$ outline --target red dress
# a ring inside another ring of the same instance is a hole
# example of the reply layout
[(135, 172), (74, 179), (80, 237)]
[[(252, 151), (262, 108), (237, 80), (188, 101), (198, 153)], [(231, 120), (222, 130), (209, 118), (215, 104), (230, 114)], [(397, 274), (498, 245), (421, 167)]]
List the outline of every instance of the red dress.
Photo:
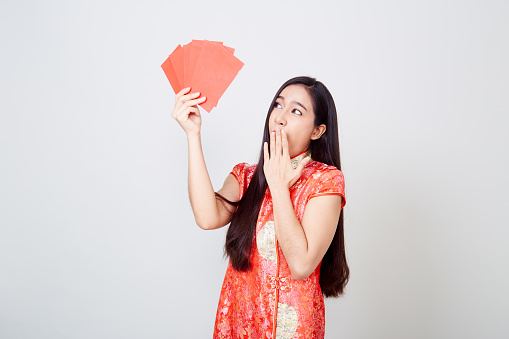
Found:
[[(250, 259), (253, 267), (252, 271), (240, 272), (232, 267), (230, 262), (227, 268), (218, 305), (213, 338), (299, 338), (303, 339), (324, 338), (325, 317), (323, 296), (319, 284), (320, 264), (306, 280), (293, 280), (289, 268), (275, 236), (272, 199), (267, 189), (260, 211), (256, 227), (256, 234)], [(342, 172), (335, 167), (311, 160), (306, 166), (300, 178), (290, 189), (290, 195), (298, 220), (302, 220), (306, 203), (313, 197), (332, 194), (342, 196), (342, 209), (345, 204), (344, 181)], [(234, 167), (232, 173), (240, 183), (240, 198), (244, 194), (257, 166), (240, 163)], [(302, 154), (292, 159), (292, 163), (297, 163), (307, 154)]]

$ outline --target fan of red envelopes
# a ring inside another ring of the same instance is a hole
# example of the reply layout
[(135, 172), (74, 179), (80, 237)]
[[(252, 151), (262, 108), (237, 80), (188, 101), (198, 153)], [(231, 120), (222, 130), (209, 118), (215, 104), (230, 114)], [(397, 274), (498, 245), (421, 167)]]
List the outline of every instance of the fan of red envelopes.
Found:
[(199, 92), (207, 98), (205, 102), (199, 105), (209, 113), (213, 107), (217, 106), (218, 101), (243, 66), (243, 62), (233, 55), (234, 49), (225, 45), (221, 42), (202, 40), (193, 40), (188, 44), (183, 46), (178, 45), (161, 66), (169, 81), (175, 93), (180, 92), (183, 88), (190, 87), (192, 92)]

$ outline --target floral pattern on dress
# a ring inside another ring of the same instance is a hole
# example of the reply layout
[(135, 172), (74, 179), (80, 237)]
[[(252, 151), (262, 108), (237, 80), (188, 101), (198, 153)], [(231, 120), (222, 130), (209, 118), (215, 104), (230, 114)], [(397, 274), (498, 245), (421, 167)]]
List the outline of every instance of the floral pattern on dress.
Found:
[(292, 306), (282, 303), (278, 303), (277, 321), (276, 334), (276, 339), (288, 339), (292, 338), (297, 329), (298, 323), (298, 318), (297, 314), (295, 310)]
[(263, 258), (272, 262), (276, 262), (276, 253), (275, 234), (274, 221), (269, 221), (261, 228), (256, 237), (256, 241), (259, 253)]

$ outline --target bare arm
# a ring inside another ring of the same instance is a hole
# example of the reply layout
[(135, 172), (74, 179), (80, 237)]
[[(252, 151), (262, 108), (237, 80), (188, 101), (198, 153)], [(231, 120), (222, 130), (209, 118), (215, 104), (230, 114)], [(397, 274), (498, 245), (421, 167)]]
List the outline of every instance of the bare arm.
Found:
[[(186, 132), (188, 144), (188, 185), (189, 197), (196, 223), (203, 229), (217, 229), (229, 223), (234, 211), (234, 207), (227, 204), (215, 196), (214, 190), (208, 173), (203, 154), (201, 142), (201, 117), (197, 104), (204, 102), (205, 98), (203, 97), (196, 99), (200, 93), (194, 93), (185, 95), (190, 89), (184, 89), (176, 95), (175, 107), (172, 115)], [(240, 185), (231, 173), (226, 179), (219, 193), (229, 200), (234, 202), (239, 200)]]
[(305, 279), (314, 271), (322, 259), (331, 243), (334, 236), (340, 214), (342, 197), (337, 195), (320, 196), (311, 199), (306, 206), (301, 224), (297, 218), (290, 197), (289, 191), (280, 190), (282, 191), (272, 192), (273, 201), (275, 230), (280, 245), (291, 272), (294, 279)]
[(289, 189), (301, 175), (305, 165), (309, 162), (309, 158), (302, 160), (296, 169), (292, 168), (288, 151), (288, 142), (285, 132), (278, 129), (271, 133), (270, 146), (270, 156), (268, 146), (264, 144), (264, 171), (272, 197), (275, 229), (276, 235), (292, 275), (293, 279), (305, 279), (314, 271), (326, 252), (334, 236), (341, 209), (342, 197), (335, 195), (320, 196), (310, 199), (306, 206), (301, 224), (296, 216), (290, 196)]

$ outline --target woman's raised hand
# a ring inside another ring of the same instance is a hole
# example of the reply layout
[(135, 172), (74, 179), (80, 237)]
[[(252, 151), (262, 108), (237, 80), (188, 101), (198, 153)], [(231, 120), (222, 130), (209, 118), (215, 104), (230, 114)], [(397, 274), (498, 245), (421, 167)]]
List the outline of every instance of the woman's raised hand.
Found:
[(189, 93), (191, 89), (190, 87), (182, 89), (179, 93), (176, 94), (175, 105), (171, 115), (179, 124), (184, 130), (186, 134), (192, 133), (197, 135), (200, 131), (201, 127), (201, 117), (199, 109), (197, 105), (203, 103), (206, 99), (206, 97), (200, 97), (200, 92), (193, 93)]
[(293, 169), (288, 148), (288, 140), (285, 131), (278, 128), (275, 132), (271, 132), (270, 139), (270, 152), (267, 142), (264, 143), (264, 165), (263, 169), (268, 184), (271, 191), (275, 189), (289, 189), (300, 177), (303, 171), (304, 167), (308, 164), (311, 159), (307, 157), (300, 161), (300, 162), (296, 169)]

